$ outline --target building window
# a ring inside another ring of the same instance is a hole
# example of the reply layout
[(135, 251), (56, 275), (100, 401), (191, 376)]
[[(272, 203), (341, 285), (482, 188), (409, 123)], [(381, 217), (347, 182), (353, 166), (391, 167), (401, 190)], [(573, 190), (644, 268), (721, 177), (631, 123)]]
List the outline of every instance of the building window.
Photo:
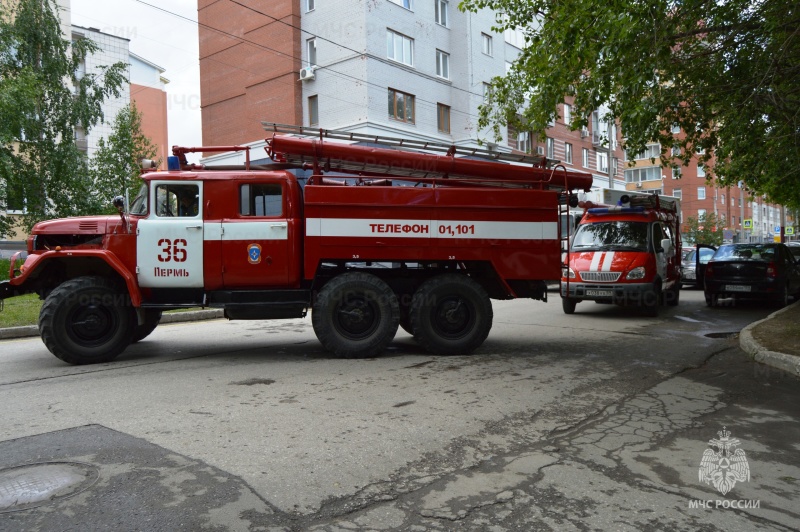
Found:
[(569, 143), (565, 143), (565, 163), (570, 164), (574, 163), (573, 162), (573, 148), (572, 144)]
[(437, 106), (437, 127), (439, 132), (450, 133), (450, 107), (446, 105), (439, 103)]
[(681, 168), (676, 166), (672, 168), (672, 179), (680, 179), (681, 177)]
[(625, 181), (628, 183), (634, 183), (644, 181), (652, 181), (661, 180), (662, 176), (660, 167), (643, 167), (630, 169), (624, 171)]
[(648, 145), (644, 151), (640, 153), (633, 155), (633, 158), (631, 158), (631, 154), (626, 151), (626, 159), (630, 161), (631, 160), (636, 160), (655, 159), (660, 157), (660, 144), (655, 144), (651, 145)]
[(673, 134), (675, 134), (680, 133), (681, 129), (679, 124), (676, 123), (675, 125), (674, 123), (671, 130)]
[(440, 50), (436, 50), (436, 75), (449, 80), (449, 54)]
[(706, 176), (705, 167), (700, 163), (698, 163), (697, 168), (697, 176), (700, 177), (704, 177)]
[(706, 209), (698, 209), (698, 218), (704, 217), (706, 214)]
[(312, 38), (307, 40), (307, 58), (309, 67), (316, 66), (317, 62), (316, 39)]
[(678, 199), (682, 199), (682, 190), (678, 188), (679, 189), (673, 189), (673, 197), (677, 198)]
[(491, 84), (487, 83), (483, 83), (483, 101), (487, 101), (491, 93)]
[(608, 155), (605, 153), (598, 152), (596, 155), (597, 170), (601, 172), (608, 173)]
[(552, 159), (556, 158), (555, 157), (555, 139), (551, 138), (547, 138), (546, 140), (547, 158)]
[(448, 25), (448, 0), (435, 0), (435, 22), (440, 25), (447, 27)]
[(532, 149), (532, 144), (530, 132), (525, 131), (523, 132), (519, 132), (517, 136), (517, 149), (523, 152), (527, 153), (531, 153)]
[(725, 194), (721, 194), (720, 201), (720, 203), (725, 204), (725, 200), (726, 200)]
[(403, 35), (387, 29), (387, 56), (388, 58), (413, 67), (413, 48), (414, 40)]
[(489, 56), (493, 56), (493, 44), (492, 37), (484, 33), (481, 34), (482, 46), (482, 53)]
[(524, 32), (522, 28), (516, 27), (518, 28), (510, 28), (505, 30), (504, 33), (505, 42), (511, 45), (521, 49), (525, 47), (525, 36)]
[(413, 95), (394, 90), (395, 89), (388, 89), (388, 107), (389, 117), (398, 120), (409, 123), (414, 123), (415, 109), (415, 98)]
[(582, 166), (585, 168), (589, 168), (589, 151), (587, 148), (583, 148), (582, 151)]
[(315, 6), (315, 0), (306, 0), (306, 12), (309, 12), (314, 10)]
[(705, 200), (706, 198), (706, 191), (705, 187), (698, 187), (697, 190), (697, 194), (698, 200)]
[(413, 9), (413, 0), (389, 0), (389, 1), (405, 8), (411, 10)]
[(681, 150), (680, 146), (675, 145), (674, 147), (673, 145), (671, 152), (673, 157), (679, 157), (681, 154)]
[(308, 107), (309, 125), (311, 126), (320, 124), (319, 123), (318, 95), (308, 97)]
[(569, 126), (571, 123), (571, 105), (565, 103), (563, 106), (563, 120), (565, 125)]

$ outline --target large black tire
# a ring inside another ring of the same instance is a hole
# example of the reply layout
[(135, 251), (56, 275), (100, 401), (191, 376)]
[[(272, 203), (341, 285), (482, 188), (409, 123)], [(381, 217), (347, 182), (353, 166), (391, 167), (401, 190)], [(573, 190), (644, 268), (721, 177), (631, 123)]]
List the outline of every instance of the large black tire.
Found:
[(341, 358), (363, 358), (376, 356), (384, 351), (396, 334), (400, 317), (399, 305), (396, 296), (387, 284), (373, 275), (353, 272), (340, 275), (328, 282), (318, 294), (312, 309), (312, 325), (318, 338), (325, 348)]
[(575, 313), (577, 302), (577, 300), (570, 298), (562, 298), (562, 308), (564, 313), (570, 315)]
[(678, 306), (680, 301), (680, 297), (681, 289), (680, 285), (676, 284), (670, 291), (665, 294), (665, 298), (667, 306)]
[(653, 292), (643, 294), (644, 300), (641, 305), (642, 313), (644, 316), (651, 317), (657, 317), (659, 313), (660, 307), (663, 301), (663, 294), (659, 285), (658, 284)]
[(162, 311), (151, 309), (146, 309), (144, 312), (144, 323), (140, 325), (136, 325), (131, 343), (136, 343), (148, 336), (155, 330), (159, 323), (162, 315)]
[(410, 317), (415, 339), (419, 344), (432, 353), (442, 355), (465, 355), (476, 349), (484, 342), (492, 327), (493, 313), (491, 302), (485, 290), (476, 281), (462, 274), (443, 274), (428, 280), (420, 286), (412, 298)]
[(39, 317), (39, 329), (44, 344), (58, 358), (68, 363), (79, 365), (107, 362), (113, 360), (131, 343), (136, 322), (136, 316), (127, 293), (111, 280), (105, 277), (78, 277), (65, 282), (51, 292), (42, 306)]

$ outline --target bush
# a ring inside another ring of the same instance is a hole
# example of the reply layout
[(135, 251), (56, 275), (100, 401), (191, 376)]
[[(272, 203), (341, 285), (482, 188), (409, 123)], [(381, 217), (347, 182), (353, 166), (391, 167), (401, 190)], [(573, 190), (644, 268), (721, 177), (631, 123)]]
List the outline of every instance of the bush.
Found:
[(9, 275), (10, 259), (0, 259), (0, 281), (8, 280)]

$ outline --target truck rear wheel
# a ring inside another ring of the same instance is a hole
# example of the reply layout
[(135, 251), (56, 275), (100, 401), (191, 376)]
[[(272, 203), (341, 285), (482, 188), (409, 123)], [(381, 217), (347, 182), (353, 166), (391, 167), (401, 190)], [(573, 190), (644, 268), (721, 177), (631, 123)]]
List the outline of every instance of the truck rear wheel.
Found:
[(347, 273), (336, 277), (327, 283), (318, 294), (312, 309), (312, 325), (318, 338), (325, 348), (343, 358), (362, 358), (375, 356), (383, 352), (396, 334), (400, 317), (399, 306), (396, 296), (388, 285), (380, 279), (372, 275), (363, 273)]
[(102, 277), (80, 277), (64, 282), (52, 291), (44, 302), (39, 315), (39, 327), (42, 339), (48, 349), (58, 358), (68, 363), (77, 365), (107, 362), (119, 355), (132, 341), (136, 318), (128, 294), (119, 289), (113, 281)]
[(410, 311), (410, 319), (416, 341), (432, 353), (443, 355), (462, 355), (470, 353), (484, 342), (492, 326), (493, 312), (491, 302), (485, 290), (473, 279), (461, 274), (445, 274), (433, 278), (423, 283), (413, 296)]
[(151, 334), (159, 324), (162, 315), (161, 311), (150, 309), (146, 309), (144, 316), (144, 323), (140, 325), (136, 324), (131, 344), (135, 343), (143, 339)]

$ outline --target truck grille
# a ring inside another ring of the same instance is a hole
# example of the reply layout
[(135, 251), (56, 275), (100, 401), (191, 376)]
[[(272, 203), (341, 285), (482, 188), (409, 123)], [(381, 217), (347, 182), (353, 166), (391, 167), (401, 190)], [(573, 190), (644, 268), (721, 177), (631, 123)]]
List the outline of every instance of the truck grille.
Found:
[(614, 282), (618, 280), (620, 276), (620, 272), (579, 272), (582, 280), (589, 282)]

